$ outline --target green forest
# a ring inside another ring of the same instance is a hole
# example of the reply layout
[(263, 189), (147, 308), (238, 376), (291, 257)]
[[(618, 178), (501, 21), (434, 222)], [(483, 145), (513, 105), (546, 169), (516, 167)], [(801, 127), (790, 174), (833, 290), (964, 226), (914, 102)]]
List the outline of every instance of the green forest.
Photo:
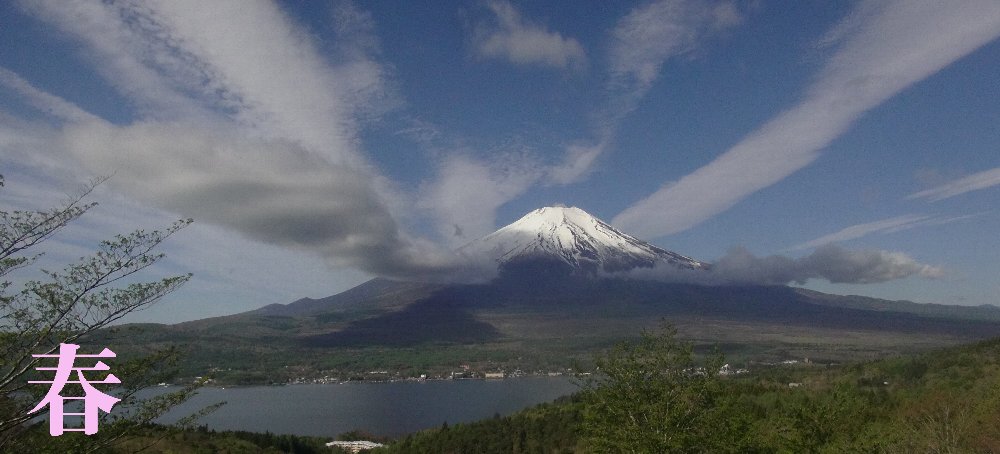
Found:
[[(602, 373), (580, 383), (580, 392), (517, 413), (464, 424), (445, 425), (391, 440), (364, 433), (341, 434), (340, 439), (368, 439), (387, 443), (386, 447), (371, 452), (392, 453), (603, 453), (607, 452), (748, 453), (858, 452), (881, 453), (943, 452), (954, 453), (1000, 452), (1000, 339), (911, 356), (842, 365), (795, 364), (755, 368), (747, 374), (719, 374), (726, 359), (720, 354), (695, 355), (691, 344), (677, 340), (672, 329), (667, 328), (612, 348), (595, 360)], [(192, 453), (307, 453), (339, 451), (324, 446), (324, 438), (242, 432), (214, 432), (203, 427), (186, 429), (146, 425), (112, 445), (109, 452)], [(41, 443), (54, 441), (38, 426), (34, 434)], [(56, 445), (38, 452), (62, 452)]]
[(696, 367), (690, 345), (675, 340), (670, 329), (618, 347), (599, 360), (605, 379), (584, 384), (581, 393), (504, 417), (437, 428), (404, 437), (379, 452), (400, 453), (436, 453), (703, 452), (761, 453), (844, 452), (899, 453), (926, 452), (978, 453), (1000, 452), (1000, 339), (919, 355), (833, 367), (781, 366), (756, 370), (744, 376), (724, 376), (712, 371), (724, 360), (720, 355), (708, 356)]

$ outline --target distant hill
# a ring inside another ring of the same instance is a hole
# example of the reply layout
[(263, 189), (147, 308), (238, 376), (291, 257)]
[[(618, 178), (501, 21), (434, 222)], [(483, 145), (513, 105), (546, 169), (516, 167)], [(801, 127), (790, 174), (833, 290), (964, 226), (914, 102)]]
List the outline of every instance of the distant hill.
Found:
[(993, 305), (964, 306), (927, 303), (919, 303), (903, 300), (887, 300), (855, 295), (840, 296), (827, 294), (806, 289), (797, 289), (817, 304), (871, 311), (906, 313), (930, 317), (951, 318), (965, 320), (1000, 321), (1000, 307)]

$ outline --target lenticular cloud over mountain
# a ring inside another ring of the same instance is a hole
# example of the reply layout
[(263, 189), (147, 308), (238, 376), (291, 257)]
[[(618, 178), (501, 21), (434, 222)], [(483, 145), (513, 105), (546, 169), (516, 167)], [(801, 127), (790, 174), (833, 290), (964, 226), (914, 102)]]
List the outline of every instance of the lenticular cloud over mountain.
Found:
[(311, 251), (334, 263), (355, 267), (374, 274), (400, 279), (439, 280), (461, 272), (461, 265), (446, 248), (408, 236), (395, 220), (384, 202), (371, 175), (347, 166), (333, 164), (289, 140), (246, 138), (223, 126), (213, 129), (181, 123), (148, 122), (122, 127), (102, 123), (66, 126), (59, 145), (97, 172), (115, 168), (122, 169), (109, 183), (142, 200), (205, 222), (229, 228), (245, 236), (265, 243)]

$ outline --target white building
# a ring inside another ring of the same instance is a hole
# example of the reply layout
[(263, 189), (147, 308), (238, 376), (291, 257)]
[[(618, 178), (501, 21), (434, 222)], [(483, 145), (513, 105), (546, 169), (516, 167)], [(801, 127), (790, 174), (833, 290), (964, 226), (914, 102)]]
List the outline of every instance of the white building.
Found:
[(325, 444), (328, 447), (336, 446), (353, 453), (357, 453), (385, 446), (383, 444), (369, 441), (333, 441)]

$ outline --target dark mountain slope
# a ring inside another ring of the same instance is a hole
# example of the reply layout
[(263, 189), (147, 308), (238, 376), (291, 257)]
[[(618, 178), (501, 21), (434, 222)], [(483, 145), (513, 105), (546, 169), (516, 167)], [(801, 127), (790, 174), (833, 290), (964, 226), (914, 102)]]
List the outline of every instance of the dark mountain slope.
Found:
[(427, 295), (440, 286), (433, 284), (410, 282), (403, 282), (380, 278), (376, 278), (361, 284), (346, 291), (320, 299), (304, 298), (285, 305), (279, 304), (272, 304), (247, 313), (248, 314), (272, 316), (299, 316), (314, 315), (326, 312), (335, 311), (370, 310), (405, 306)]
[(508, 311), (530, 311), (546, 323), (555, 318), (562, 320), (567, 331), (573, 331), (575, 320), (591, 322), (596, 318), (638, 317), (652, 319), (679, 317), (709, 318), (747, 323), (785, 324), (790, 326), (952, 336), (964, 339), (977, 339), (1000, 335), (1000, 322), (984, 320), (964, 320), (887, 310), (876, 311), (831, 305), (835, 297), (782, 286), (742, 286), (716, 287), (637, 281), (570, 279), (557, 279), (526, 287), (514, 282), (500, 280), (490, 284), (445, 286), (401, 310), (352, 322), (342, 329), (327, 333), (307, 336), (302, 340), (306, 345), (322, 347), (372, 345), (410, 346), (425, 343), (465, 343), (497, 340), (503, 337), (497, 328), (479, 320), (493, 314)]
[(300, 339), (303, 345), (314, 347), (341, 347), (390, 346), (403, 347), (431, 343), (463, 344), (487, 342), (499, 339), (501, 335), (492, 325), (475, 319), (470, 313), (440, 298), (432, 297), (413, 304), (400, 311), (354, 322), (343, 329), (323, 334), (305, 336)]

